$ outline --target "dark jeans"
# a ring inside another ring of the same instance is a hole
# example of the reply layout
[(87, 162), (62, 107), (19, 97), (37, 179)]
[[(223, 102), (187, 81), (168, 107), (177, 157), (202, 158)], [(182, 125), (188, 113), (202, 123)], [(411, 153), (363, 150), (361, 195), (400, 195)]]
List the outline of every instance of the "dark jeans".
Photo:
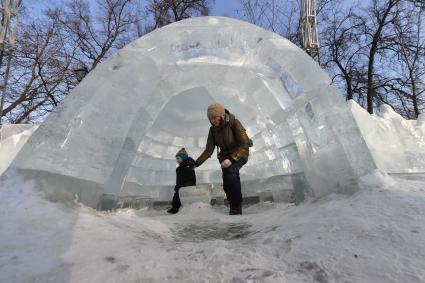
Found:
[(179, 189), (175, 189), (175, 191), (172, 201), (172, 207), (175, 208), (179, 209), (181, 206), (181, 202), (179, 196)]
[(231, 165), (227, 168), (222, 168), (223, 178), (223, 188), (226, 194), (228, 200), (230, 204), (235, 205), (240, 205), (242, 202), (242, 198), (240, 178), (239, 171), (246, 162), (243, 160), (238, 160)]

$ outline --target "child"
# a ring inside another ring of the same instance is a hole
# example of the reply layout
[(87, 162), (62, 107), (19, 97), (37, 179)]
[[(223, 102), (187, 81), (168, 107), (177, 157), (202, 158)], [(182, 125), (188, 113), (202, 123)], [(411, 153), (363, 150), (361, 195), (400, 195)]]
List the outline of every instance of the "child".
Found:
[(194, 169), (195, 165), (195, 161), (189, 156), (184, 147), (176, 155), (176, 162), (180, 165), (176, 169), (176, 184), (174, 189), (175, 193), (172, 202), (172, 207), (166, 211), (173, 214), (177, 213), (181, 205), (179, 194), (179, 190), (181, 187), (192, 186), (196, 185), (196, 177)]

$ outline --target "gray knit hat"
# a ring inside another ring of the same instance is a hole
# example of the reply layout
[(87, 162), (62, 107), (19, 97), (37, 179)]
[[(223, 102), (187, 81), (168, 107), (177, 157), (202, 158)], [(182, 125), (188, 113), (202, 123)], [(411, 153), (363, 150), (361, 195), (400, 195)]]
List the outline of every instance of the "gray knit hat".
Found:
[(225, 114), (225, 110), (223, 105), (219, 104), (212, 104), (208, 106), (207, 115), (209, 120), (210, 119), (214, 117), (220, 117), (224, 118)]

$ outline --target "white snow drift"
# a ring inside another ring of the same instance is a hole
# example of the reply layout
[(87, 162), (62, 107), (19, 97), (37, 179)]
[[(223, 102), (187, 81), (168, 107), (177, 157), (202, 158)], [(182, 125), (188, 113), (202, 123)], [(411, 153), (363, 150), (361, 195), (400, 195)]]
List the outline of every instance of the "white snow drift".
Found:
[(350, 102), (351, 110), (356, 120), (357, 124), (378, 169), (384, 172), (391, 173), (425, 173), (425, 114), (421, 114), (417, 120), (406, 120), (392, 110), (391, 106), (383, 105), (377, 115), (371, 115), (355, 102)]
[(38, 125), (22, 124), (13, 124), (11, 125), (7, 124), (0, 127), (0, 176), (6, 170), (13, 160), (18, 153), (29, 138), (38, 127)]

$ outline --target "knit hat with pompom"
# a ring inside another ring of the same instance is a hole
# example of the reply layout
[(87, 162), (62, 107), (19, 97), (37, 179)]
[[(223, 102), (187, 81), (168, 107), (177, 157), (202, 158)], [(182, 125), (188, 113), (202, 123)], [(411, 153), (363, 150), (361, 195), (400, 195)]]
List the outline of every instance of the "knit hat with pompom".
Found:
[(189, 156), (189, 155), (185, 148), (181, 148), (183, 149), (180, 149), (176, 155), (176, 157), (179, 157), (183, 159), (181, 160), (184, 160), (188, 158)]

